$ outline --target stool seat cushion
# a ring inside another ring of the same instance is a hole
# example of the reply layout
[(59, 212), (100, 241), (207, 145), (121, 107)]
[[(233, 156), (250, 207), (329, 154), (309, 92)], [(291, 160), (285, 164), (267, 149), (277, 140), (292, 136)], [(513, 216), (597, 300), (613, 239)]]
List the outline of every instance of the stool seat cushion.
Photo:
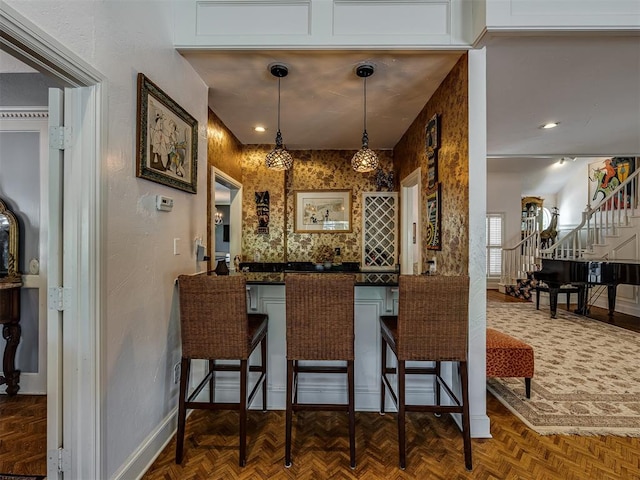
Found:
[(486, 332), (486, 375), (489, 377), (519, 377), (532, 378), (534, 373), (534, 352), (532, 347), (526, 343), (499, 331), (487, 327)]

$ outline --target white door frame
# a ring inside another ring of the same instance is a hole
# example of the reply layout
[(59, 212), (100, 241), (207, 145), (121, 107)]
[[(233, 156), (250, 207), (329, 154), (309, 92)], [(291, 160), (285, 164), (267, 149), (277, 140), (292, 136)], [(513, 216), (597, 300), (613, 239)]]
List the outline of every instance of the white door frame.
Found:
[[(413, 189), (417, 189), (418, 202), (420, 205), (421, 195), (421, 168), (419, 167), (401, 180), (401, 197), (400, 201), (401, 211), (401, 273), (406, 274), (420, 274), (422, 269), (422, 234), (420, 207), (415, 211), (414, 205), (410, 200), (410, 193)], [(413, 227), (414, 219), (416, 224), (416, 247), (413, 243)], [(415, 248), (416, 252), (416, 259), (408, 254), (409, 250)], [(413, 263), (417, 263), (418, 272), (414, 272)]]
[[(49, 309), (47, 336), (48, 359), (55, 362), (49, 365), (47, 385), (48, 404), (47, 413), (47, 479), (104, 478), (104, 459), (101, 451), (104, 428), (101, 405), (102, 393), (101, 333), (103, 312), (101, 297), (103, 269), (102, 264), (102, 231), (104, 206), (101, 201), (103, 186), (101, 163), (106, 116), (103, 106), (107, 99), (103, 76), (29, 20), (4, 3), (0, 3), (0, 27), (4, 34), (0, 40), (2, 48), (39, 71), (54, 76), (66, 85), (64, 111), (65, 126), (73, 128), (63, 155), (53, 153), (49, 160), (61, 164), (49, 171), (50, 223), (59, 224), (55, 218), (63, 218), (62, 244), (49, 243), (49, 287), (63, 287), (64, 311), (60, 313), (54, 308)], [(62, 277), (57, 266), (63, 248), (66, 253), (62, 259)], [(64, 472), (58, 472), (59, 448)], [(55, 285), (52, 280), (61, 278), (65, 283)], [(62, 99), (57, 98), (58, 106), (60, 112)], [(64, 316), (64, 330), (60, 327)], [(63, 173), (59, 178), (56, 171)], [(60, 208), (60, 198), (64, 207)]]
[[(231, 189), (229, 223), (232, 226), (236, 226), (236, 228), (230, 228), (229, 236), (231, 265), (233, 269), (233, 260), (236, 255), (241, 255), (242, 249), (242, 219), (242, 205), (243, 189), (242, 185), (239, 181), (217, 168), (213, 167), (211, 170), (211, 196), (210, 215), (213, 215), (215, 211), (215, 182), (220, 183)], [(212, 259), (215, 252), (215, 233), (212, 232), (210, 243), (211, 243), (209, 255)], [(215, 224), (211, 218), (212, 231), (215, 229)], [(214, 264), (211, 268), (215, 268)]]

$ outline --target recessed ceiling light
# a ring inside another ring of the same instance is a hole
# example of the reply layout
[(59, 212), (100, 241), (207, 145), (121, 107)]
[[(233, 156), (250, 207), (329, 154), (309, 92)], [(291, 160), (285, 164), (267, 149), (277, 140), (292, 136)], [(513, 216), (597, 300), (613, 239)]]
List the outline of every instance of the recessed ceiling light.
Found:
[(258, 132), (262, 133), (266, 131), (266, 128), (262, 126), (257, 126), (253, 129), (257, 132)]
[(560, 122), (555, 122), (551, 123), (548, 123), (541, 126), (542, 129), (549, 129), (554, 128), (558, 126)]

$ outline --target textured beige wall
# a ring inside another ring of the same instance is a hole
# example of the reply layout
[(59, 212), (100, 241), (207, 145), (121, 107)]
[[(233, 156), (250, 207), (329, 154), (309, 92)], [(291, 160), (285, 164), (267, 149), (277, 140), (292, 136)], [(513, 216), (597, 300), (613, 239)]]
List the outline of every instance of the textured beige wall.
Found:
[[(246, 146), (243, 164), (243, 240), (242, 251), (244, 260), (254, 260), (257, 252), (261, 261), (277, 262), (284, 261), (315, 261), (315, 253), (320, 245), (342, 248), (342, 261), (360, 261), (361, 229), (361, 193), (365, 191), (375, 191), (375, 173), (360, 174), (353, 171), (349, 162), (355, 151), (311, 150), (291, 151), (294, 161), (292, 169), (286, 172), (270, 172), (264, 165), (264, 157), (273, 146)], [(352, 233), (294, 233), (294, 191), (299, 190), (339, 190), (350, 189), (352, 193)], [(255, 211), (255, 191), (270, 191), (270, 230), (268, 235), (256, 233), (258, 222)], [(392, 169), (392, 151), (378, 151), (381, 166), (387, 172)]]
[(441, 114), (440, 131), (440, 148), (438, 152), (438, 180), (441, 184), (441, 251), (423, 250), (423, 271), (427, 269), (426, 262), (435, 255), (439, 274), (467, 273), (468, 269), (469, 231), (468, 212), (469, 196), (468, 149), (468, 57), (465, 53), (449, 74), (405, 133), (394, 149), (394, 165), (396, 176), (398, 182), (417, 168), (421, 166), (422, 178), (422, 199), (421, 203), (422, 237), (424, 244), (426, 235), (427, 160), (425, 146), (426, 135), (425, 126), (435, 113)]

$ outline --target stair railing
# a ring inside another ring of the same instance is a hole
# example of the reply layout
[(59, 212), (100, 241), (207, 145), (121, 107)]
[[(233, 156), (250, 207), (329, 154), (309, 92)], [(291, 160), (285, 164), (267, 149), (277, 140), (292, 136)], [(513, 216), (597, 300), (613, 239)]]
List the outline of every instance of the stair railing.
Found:
[(502, 264), (501, 285), (515, 285), (518, 279), (526, 278), (527, 272), (535, 271), (539, 269), (539, 265), (536, 264), (540, 247), (540, 232), (536, 230), (529, 234), (513, 247), (502, 249)]
[(606, 244), (606, 237), (618, 234), (622, 228), (630, 225), (630, 218), (639, 214), (638, 193), (640, 169), (633, 172), (618, 186), (604, 198), (593, 208), (588, 208), (583, 212), (580, 224), (550, 247), (539, 252), (540, 258), (567, 259), (582, 259), (586, 253), (594, 253), (594, 246)]

